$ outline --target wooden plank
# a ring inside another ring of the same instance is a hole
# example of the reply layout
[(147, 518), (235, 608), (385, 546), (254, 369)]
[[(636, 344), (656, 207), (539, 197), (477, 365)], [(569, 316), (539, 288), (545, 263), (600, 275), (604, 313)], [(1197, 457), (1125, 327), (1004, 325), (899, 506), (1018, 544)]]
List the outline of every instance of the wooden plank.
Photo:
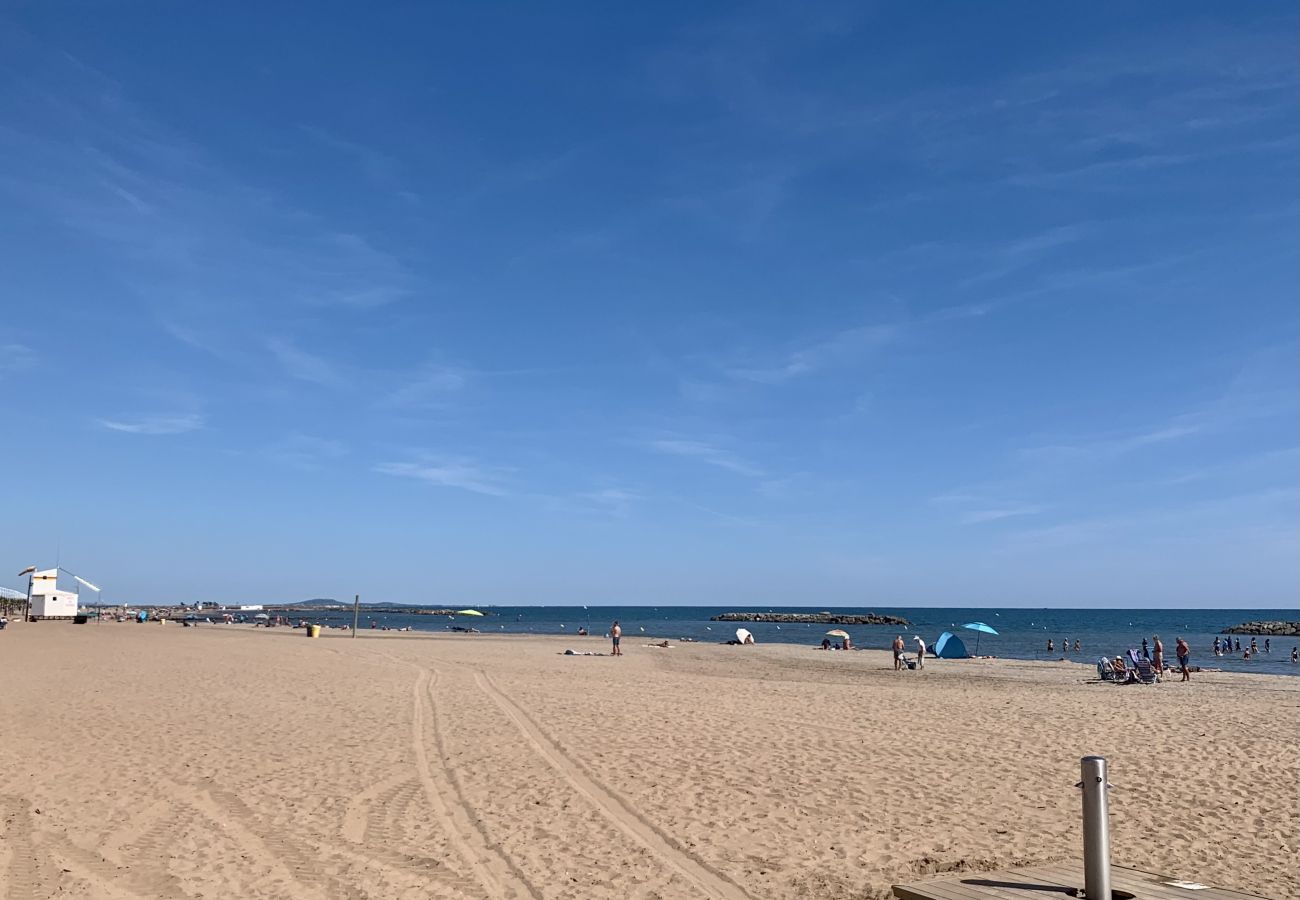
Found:
[(929, 900), (941, 893), (945, 895), (943, 900), (958, 900), (954, 893), (964, 900), (1061, 900), (1068, 896), (1074, 893), (1056, 884), (1018, 877), (1020, 873), (1007, 871), (969, 872), (944, 874), (931, 881), (894, 886), (895, 893), (902, 900)]
[(1008, 872), (997, 871), (993, 872), (969, 872), (961, 874), (957, 883), (968, 891), (985, 900), (1065, 900), (1065, 895), (1058, 891), (1054, 885), (1045, 885), (1034, 882), (1007, 878)]
[(1192, 890), (1175, 887), (1164, 882), (1189, 879), (1130, 870), (1122, 870), (1118, 867), (1112, 867), (1112, 887), (1133, 894), (1142, 899), (1149, 897), (1153, 900), (1246, 900), (1261, 900), (1247, 894), (1207, 885), (1205, 890)]
[[(1197, 897), (1222, 897), (1226, 900), (1268, 900), (1268, 899), (1237, 890), (1215, 886), (1207, 886), (1206, 890), (1195, 891), (1170, 887), (1169, 885), (1160, 885), (1165, 889), (1176, 892), (1176, 895), (1182, 898)], [(1112, 881), (1119, 877), (1129, 880), (1143, 877), (1162, 882), (1190, 879), (1179, 876), (1162, 875), (1124, 866), (1112, 865)]]
[(922, 885), (893, 885), (892, 889), (896, 898), (900, 900), (951, 900), (948, 893), (946, 882), (928, 882)]
[[(1263, 900), (1250, 895), (1209, 886), (1205, 889), (1195, 891), (1173, 887), (1163, 882), (1174, 880), (1174, 876), (1165, 876), (1124, 867), (1112, 866), (1111, 880), (1113, 889), (1132, 894), (1139, 900)], [(1018, 874), (1052, 882), (1062, 885), (1081, 888), (1083, 884), (1082, 864), (1055, 864), (1018, 870)]]
[[(1174, 895), (1168, 893), (1174, 889), (1160, 883), (1161, 876), (1138, 871), (1122, 872), (1112, 866), (1111, 880), (1112, 890), (1119, 890), (1132, 894), (1139, 900), (1170, 900), (1170, 896), (1177, 896), (1181, 900), (1187, 900), (1185, 891)], [(1082, 888), (1084, 883), (1084, 876), (1082, 864), (1069, 865), (1057, 864), (1024, 870), (1024, 874), (1066, 885)], [(1201, 900), (1212, 900), (1204, 896)], [(1209, 892), (1196, 892), (1200, 895)]]
[(1038, 870), (1017, 869), (990, 873), (984, 877), (991, 881), (1000, 881), (1007, 885), (1024, 885), (1025, 888), (1006, 887), (1005, 890), (1017, 890), (1023, 893), (1035, 888), (1036, 896), (1058, 900), (1075, 897), (1077, 888), (1082, 886), (1082, 878), (1076, 883), (1071, 879), (1063, 879), (1047, 877)]
[[(900, 900), (1064, 900), (1083, 888), (1084, 868), (1082, 862), (1072, 861), (1010, 870), (979, 872), (947, 873), (928, 881), (893, 885), (893, 891)], [(1243, 892), (1209, 886), (1199, 891), (1179, 888), (1166, 883), (1178, 878), (1120, 866), (1112, 866), (1111, 879), (1113, 889), (1132, 894), (1138, 900), (1268, 900)]]
[[(978, 885), (973, 885), (951, 878), (911, 885), (894, 885), (895, 894), (902, 900), (1028, 900), (1032, 898), (1043, 900), (1043, 895), (1030, 891), (1021, 892), (1002, 889), (992, 889)], [(1053, 900), (1060, 900), (1060, 895), (1052, 894)]]

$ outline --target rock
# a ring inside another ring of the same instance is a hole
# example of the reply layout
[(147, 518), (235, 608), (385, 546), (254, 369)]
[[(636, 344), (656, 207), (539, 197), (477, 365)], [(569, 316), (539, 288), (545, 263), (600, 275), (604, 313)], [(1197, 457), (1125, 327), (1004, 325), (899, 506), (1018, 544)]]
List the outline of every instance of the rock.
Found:
[(1253, 621), (1223, 629), (1222, 634), (1238, 634), (1264, 636), (1300, 636), (1300, 622), (1278, 621)]
[(903, 618), (872, 613), (862, 614), (835, 614), (827, 612), (812, 613), (732, 612), (711, 617), (711, 621), (744, 622), (832, 624), (839, 625), (891, 625), (907, 626), (911, 623)]

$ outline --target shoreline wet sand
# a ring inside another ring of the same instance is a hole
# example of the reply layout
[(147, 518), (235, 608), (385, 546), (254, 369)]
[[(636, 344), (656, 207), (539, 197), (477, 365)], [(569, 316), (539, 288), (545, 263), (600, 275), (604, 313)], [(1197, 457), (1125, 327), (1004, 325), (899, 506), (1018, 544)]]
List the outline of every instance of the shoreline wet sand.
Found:
[(1300, 751), (1300, 681), (1283, 676), (1202, 673), (1190, 683), (1123, 687), (1094, 683), (1087, 665), (1011, 660), (928, 661), (924, 672), (894, 673), (888, 651), (838, 653), (791, 645), (646, 647), (648, 637), (627, 636), (622, 659), (562, 655), (563, 650), (606, 651), (602, 639), (380, 632), (328, 631), (316, 641), (293, 629), (19, 622), (0, 635), (0, 708), (7, 758), (0, 776), (0, 895), (98, 898), (245, 897), (886, 897), (891, 883), (942, 871), (981, 870), (1075, 858), (1080, 854), (1077, 759), (1098, 752), (1111, 763), (1114, 862), (1272, 897), (1297, 897)]

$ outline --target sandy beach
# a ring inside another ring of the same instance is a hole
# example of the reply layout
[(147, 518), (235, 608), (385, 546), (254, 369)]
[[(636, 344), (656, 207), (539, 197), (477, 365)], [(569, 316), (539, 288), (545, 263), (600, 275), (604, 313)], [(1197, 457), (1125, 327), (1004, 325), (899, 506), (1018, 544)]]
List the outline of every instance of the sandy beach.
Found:
[(1120, 687), (1092, 683), (1081, 665), (1004, 661), (931, 661), (923, 673), (895, 673), (885, 652), (827, 653), (803, 647), (688, 645), (656, 650), (629, 636), (624, 658), (563, 656), (562, 649), (603, 651), (603, 640), (331, 632), (316, 641), (290, 629), (48, 622), (16, 625), (0, 634), (0, 711), (5, 757), (0, 777), (0, 898), (124, 898), (884, 898), (892, 884), (931, 874), (1060, 861), (1080, 854), (1078, 759), (1093, 752), (1111, 760), (1114, 862), (1276, 898), (1299, 897), (1300, 678), (1203, 673), (1191, 684)]

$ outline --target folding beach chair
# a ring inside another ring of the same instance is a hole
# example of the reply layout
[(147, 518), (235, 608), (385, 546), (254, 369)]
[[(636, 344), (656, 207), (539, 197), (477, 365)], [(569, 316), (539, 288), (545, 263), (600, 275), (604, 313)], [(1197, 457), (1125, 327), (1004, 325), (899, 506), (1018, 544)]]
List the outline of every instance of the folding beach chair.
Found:
[(1144, 657), (1137, 660), (1137, 673), (1139, 678), (1143, 684), (1155, 684), (1159, 679), (1159, 675), (1155, 670), (1150, 660)]
[(1116, 683), (1123, 683), (1125, 680), (1125, 675), (1115, 671), (1111, 660), (1106, 657), (1101, 657), (1097, 663), (1097, 668), (1099, 677), (1102, 681)]

